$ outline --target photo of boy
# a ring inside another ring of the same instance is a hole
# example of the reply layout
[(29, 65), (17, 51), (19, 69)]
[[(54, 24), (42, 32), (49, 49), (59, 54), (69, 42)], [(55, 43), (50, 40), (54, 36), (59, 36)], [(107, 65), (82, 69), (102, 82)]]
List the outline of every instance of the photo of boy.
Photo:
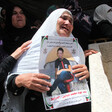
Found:
[(59, 47), (61, 48), (58, 48), (57, 53), (57, 57), (58, 57), (55, 61), (55, 80), (53, 84), (50, 89), (51, 90), (47, 92), (48, 97), (49, 96), (52, 96), (52, 92), (58, 87), (60, 91), (62, 94), (65, 93), (70, 92), (70, 90), (67, 85), (68, 85), (68, 83), (74, 80), (74, 77), (71, 73), (71, 69), (72, 71), (71, 66), (68, 60), (65, 58), (64, 58), (63, 54), (64, 56), (64, 52), (63, 48)]

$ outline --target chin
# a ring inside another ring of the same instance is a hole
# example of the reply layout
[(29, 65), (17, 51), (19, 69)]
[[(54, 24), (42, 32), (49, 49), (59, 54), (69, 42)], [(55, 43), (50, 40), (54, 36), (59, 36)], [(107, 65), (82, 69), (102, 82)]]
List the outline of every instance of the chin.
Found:
[(67, 34), (62, 34), (59, 36), (64, 37), (69, 37), (69, 35)]

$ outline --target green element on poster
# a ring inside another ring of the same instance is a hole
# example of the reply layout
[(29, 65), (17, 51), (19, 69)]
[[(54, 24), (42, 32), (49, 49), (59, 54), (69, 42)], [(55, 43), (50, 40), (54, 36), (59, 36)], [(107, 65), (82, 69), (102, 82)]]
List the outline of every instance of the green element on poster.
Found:
[(77, 42), (76, 43), (78, 49), (78, 42), (76, 38), (73, 38), (73, 42)]
[(42, 39), (41, 49), (43, 46), (44, 40), (48, 40), (48, 36), (43, 36)]
[(53, 108), (53, 104), (48, 104), (47, 100), (46, 99), (45, 97), (45, 103), (50, 109)]

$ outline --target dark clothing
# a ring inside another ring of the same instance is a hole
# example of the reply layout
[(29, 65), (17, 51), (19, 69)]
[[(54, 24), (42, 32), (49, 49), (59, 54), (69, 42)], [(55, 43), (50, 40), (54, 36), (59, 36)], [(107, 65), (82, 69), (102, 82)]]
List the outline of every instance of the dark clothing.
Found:
[(89, 15), (86, 14), (82, 12), (81, 12), (78, 14), (73, 16), (77, 16), (75, 17), (78, 19), (74, 20), (74, 25), (73, 34), (77, 39), (78, 37), (78, 41), (81, 46), (83, 49), (83, 50), (87, 50), (88, 48), (88, 41), (90, 37), (92, 26), (92, 20)]
[(3, 42), (4, 41), (0, 40), (0, 64), (8, 55), (7, 54), (3, 49)]
[[(68, 60), (64, 58), (65, 59), (61, 60), (58, 58), (55, 62), (55, 68), (58, 68), (58, 70), (64, 69), (68, 69), (68, 65), (70, 65), (69, 61)], [(62, 63), (63, 61), (63, 65)], [(63, 66), (64, 64), (64, 68)]]
[[(112, 24), (107, 20), (103, 20), (97, 24), (96, 25), (95, 21), (93, 22), (91, 36), (91, 40), (95, 40), (96, 38), (96, 40), (102, 38), (106, 39), (107, 37), (107, 40), (111, 41), (112, 39)], [(105, 40), (98, 40), (98, 42), (102, 42)]]
[(8, 72), (10, 72), (13, 68), (16, 62), (16, 60), (12, 57), (10, 56), (6, 58), (0, 65), (0, 107), (1, 105), (2, 100), (4, 93), (4, 81), (5, 81), (8, 74)]
[(22, 87), (18, 88), (15, 83), (15, 79), (18, 74), (14, 75), (13, 75), (9, 78), (7, 87), (9, 91), (11, 91), (14, 96), (18, 96), (22, 94), (24, 90), (24, 87)]
[(16, 29), (17, 28), (12, 28), (12, 30), (10, 30), (10, 32), (6, 30), (6, 31), (3, 38), (3, 47), (4, 49), (9, 55), (13, 52), (25, 42), (31, 39), (36, 31), (37, 30), (33, 30), (29, 28), (25, 27), (24, 28)]
[(6, 12), (6, 26), (4, 30), (3, 39), (2, 37), (3, 41), (3, 47), (4, 49), (9, 55), (13, 52), (25, 42), (31, 39), (36, 31), (36, 29), (31, 29), (30, 22), (26, 11), (21, 8), (20, 6), (16, 5), (16, 7), (17, 6), (22, 9), (24, 16), (25, 14), (26, 20), (26, 24), (25, 26), (21, 28), (17, 28), (12, 25), (12, 21), (13, 9), (14, 9), (15, 5), (13, 7), (13, 5), (9, 7), (6, 9), (7, 14)]

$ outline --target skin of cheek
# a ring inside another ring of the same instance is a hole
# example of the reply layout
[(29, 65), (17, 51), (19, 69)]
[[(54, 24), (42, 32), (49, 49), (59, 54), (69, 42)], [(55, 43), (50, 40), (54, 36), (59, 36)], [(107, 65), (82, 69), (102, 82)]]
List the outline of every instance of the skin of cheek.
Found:
[(12, 16), (12, 25), (17, 28), (21, 28), (25, 26), (26, 24), (26, 18), (24, 17), (22, 17), (22, 21), (20, 22), (17, 21), (17, 17), (16, 16)]
[(65, 31), (64, 31), (60, 28), (63, 23), (63, 22), (60, 18), (57, 20), (57, 24), (56, 29), (58, 34), (63, 37), (66, 36), (68, 36)]
[(56, 25), (57, 32), (60, 36), (65, 37), (63, 36), (68, 37), (69, 37), (71, 32), (72, 32), (73, 28), (73, 25), (71, 25), (69, 26), (70, 32), (67, 32), (63, 30), (60, 28), (63, 23), (64, 25), (64, 22), (60, 17), (57, 21), (57, 27)]

